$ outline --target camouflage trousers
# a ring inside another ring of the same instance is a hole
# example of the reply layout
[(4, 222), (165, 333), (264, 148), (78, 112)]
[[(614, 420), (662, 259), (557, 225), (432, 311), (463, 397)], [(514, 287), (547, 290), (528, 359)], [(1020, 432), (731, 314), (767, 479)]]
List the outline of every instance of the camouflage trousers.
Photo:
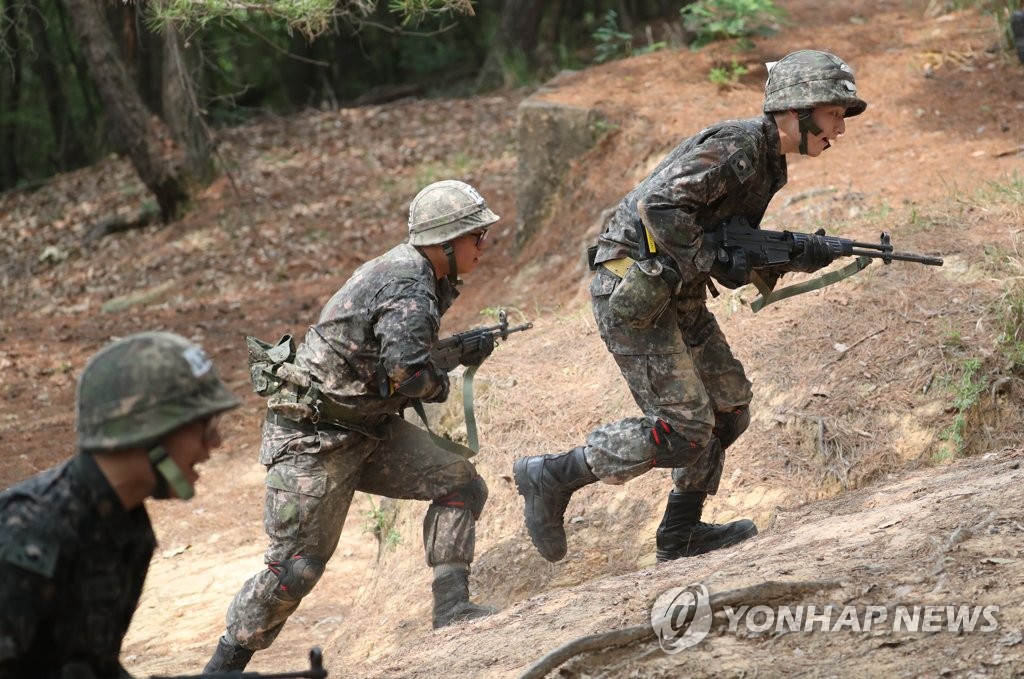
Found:
[[(435, 500), (424, 518), (424, 540), (428, 565), (471, 562), (475, 545), (475, 512), (464, 506), (447, 506), (436, 501), (459, 489), (483, 484), (472, 463), (455, 451), (459, 444), (433, 438), (429, 433), (395, 416), (387, 416), (382, 440), (348, 430), (328, 429), (306, 432), (265, 421), (260, 459), (268, 463), (263, 523), (270, 542), (264, 558), (268, 566), (245, 582), (227, 611), (227, 632), (238, 644), (255, 651), (269, 647), (304, 596), (311, 591), (337, 546), (355, 490), (398, 499)], [(482, 509), (482, 498), (476, 512)]]
[(752, 389), (741, 364), (734, 356), (715, 318), (707, 308), (703, 297), (675, 299), (653, 323), (642, 328), (628, 327), (615, 313), (609, 298), (620, 279), (604, 269), (599, 269), (591, 286), (592, 305), (599, 332), (616, 361), (643, 416), (628, 418), (596, 428), (587, 436), (586, 459), (595, 475), (607, 483), (622, 483), (650, 470), (657, 451), (649, 432), (656, 419), (664, 420), (685, 439), (698, 445), (694, 450), (703, 453), (686, 466), (673, 469), (672, 476), (678, 490), (716, 493), (724, 462), (724, 450), (702, 448), (712, 437), (716, 411), (725, 411), (748, 406), (752, 398)]

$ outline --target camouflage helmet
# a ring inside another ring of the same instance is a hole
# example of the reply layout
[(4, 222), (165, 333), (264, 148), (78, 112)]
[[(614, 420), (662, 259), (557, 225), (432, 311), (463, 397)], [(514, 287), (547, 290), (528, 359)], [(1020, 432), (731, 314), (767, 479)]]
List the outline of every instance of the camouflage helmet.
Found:
[(429, 185), (421, 190), (410, 204), (408, 227), (410, 244), (420, 246), (439, 244), (450, 241), (464, 234), (489, 226), (499, 219), (487, 206), (481, 195), (471, 185), (455, 180), (443, 180)]
[(846, 107), (845, 117), (856, 116), (865, 111), (867, 103), (858, 97), (854, 76), (849, 66), (835, 55), (827, 52), (815, 50), (800, 50), (787, 55), (770, 68), (765, 90), (764, 113), (809, 109), (819, 106), (833, 105)]
[(224, 384), (218, 376), (211, 361), (199, 346), (175, 334), (164, 332), (144, 332), (118, 340), (106, 346), (89, 359), (79, 379), (77, 395), (77, 425), (78, 447), (84, 451), (100, 451), (151, 445), (167, 434), (191, 422), (237, 407), (241, 402)]

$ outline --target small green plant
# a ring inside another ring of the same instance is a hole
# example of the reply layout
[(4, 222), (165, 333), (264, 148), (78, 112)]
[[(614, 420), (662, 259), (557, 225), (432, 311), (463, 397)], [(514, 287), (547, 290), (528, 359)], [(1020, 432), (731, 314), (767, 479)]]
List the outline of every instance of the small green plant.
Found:
[(987, 390), (988, 380), (981, 374), (982, 364), (980, 358), (972, 357), (964, 360), (959, 369), (959, 377), (952, 383), (953, 391), (953, 405), (954, 417), (953, 422), (940, 433), (940, 439), (946, 442), (934, 456), (936, 461), (944, 461), (963, 454), (967, 446), (966, 438), (971, 411), (978, 405), (981, 395)]
[(371, 533), (376, 537), (379, 546), (378, 554), (391, 550), (401, 543), (401, 535), (394, 525), (394, 514), (384, 507), (375, 505), (373, 501), (368, 495), (371, 507), (366, 513), (368, 523), (364, 528), (364, 532)]
[(681, 8), (680, 15), (685, 29), (695, 36), (691, 45), (695, 49), (716, 41), (736, 39), (741, 47), (748, 47), (753, 37), (773, 34), (774, 30), (771, 24), (784, 15), (784, 10), (776, 6), (772, 0), (698, 0)]
[(946, 333), (946, 337), (942, 345), (944, 349), (953, 350), (963, 349), (965, 345), (961, 331), (955, 328), (949, 328)]
[(748, 73), (748, 69), (742, 65), (733, 60), (729, 66), (713, 67), (710, 71), (708, 77), (710, 82), (720, 87), (728, 87), (737, 83), (742, 76)]
[(591, 128), (592, 135), (595, 140), (619, 129), (619, 125), (613, 122), (606, 121), (602, 119), (598, 119), (592, 123)]
[(629, 56), (632, 52), (632, 44), (633, 36), (629, 33), (619, 30), (617, 13), (613, 10), (608, 10), (601, 25), (591, 34), (595, 42), (595, 62), (601, 63), (618, 58)]
[(996, 315), (1000, 324), (1000, 332), (998, 336), (998, 343), (1002, 353), (1009, 363), (1009, 371), (1016, 373), (1024, 372), (1024, 281), (1016, 279), (997, 301)]

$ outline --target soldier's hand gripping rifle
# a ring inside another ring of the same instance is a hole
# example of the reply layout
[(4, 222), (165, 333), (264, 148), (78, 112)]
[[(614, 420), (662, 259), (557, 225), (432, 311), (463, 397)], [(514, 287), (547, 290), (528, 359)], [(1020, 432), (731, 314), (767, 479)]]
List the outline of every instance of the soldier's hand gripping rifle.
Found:
[[(527, 330), (533, 327), (532, 321), (513, 326), (509, 325), (506, 312), (502, 309), (498, 314), (498, 325), (474, 329), (454, 334), (439, 341), (432, 350), (431, 359), (434, 364), (447, 372), (460, 365), (468, 367), (463, 374), (463, 403), (467, 434), (467, 445), (473, 452), (480, 450), (473, 406), (473, 381), (476, 371), (482, 363), (493, 351), (497, 341), (506, 339), (510, 334)], [(425, 413), (420, 413), (421, 418), (426, 422)]]
[(309, 652), (310, 664), (310, 669), (288, 672), (274, 673), (246, 672), (237, 670), (213, 672), (196, 675), (177, 675), (171, 676), (151, 675), (150, 679), (326, 679), (328, 672), (323, 668), (321, 648), (313, 647)]
[[(805, 292), (827, 286), (863, 270), (874, 259), (880, 259), (887, 265), (896, 260), (935, 266), (943, 266), (943, 258), (911, 253), (894, 252), (889, 232), (882, 232), (879, 243), (860, 242), (838, 237), (824, 235), (824, 231), (814, 234), (770, 231), (752, 227), (745, 219), (736, 217), (703, 235), (704, 247), (713, 249), (716, 258), (711, 272), (716, 281), (732, 288), (753, 282), (762, 295), (749, 305), (755, 313), (768, 304)], [(841, 257), (857, 257), (855, 261), (845, 267), (814, 279), (773, 291), (766, 279), (773, 281), (782, 273), (803, 270), (796, 264), (806, 255), (809, 248), (814, 248), (817, 269)]]
[(497, 340), (505, 340), (511, 334), (533, 328), (532, 321), (509, 327), (506, 311), (502, 309), (498, 314), (499, 323), (492, 326), (474, 329), (454, 334), (441, 340), (436, 344), (431, 353), (432, 362), (438, 367), (449, 372), (460, 364), (469, 367), (477, 367), (492, 353)]

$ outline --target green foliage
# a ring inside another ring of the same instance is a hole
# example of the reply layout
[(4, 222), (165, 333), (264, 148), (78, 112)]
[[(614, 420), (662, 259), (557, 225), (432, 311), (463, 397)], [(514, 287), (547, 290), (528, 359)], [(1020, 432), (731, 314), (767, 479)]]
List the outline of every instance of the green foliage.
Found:
[(401, 16), (403, 25), (414, 25), (426, 19), (446, 15), (464, 14), (472, 16), (474, 11), (470, 0), (389, 0), (389, 12)]
[(999, 324), (1000, 332), (997, 339), (1002, 354), (1009, 364), (1009, 371), (1018, 374), (1024, 372), (1024, 281), (1018, 278), (1014, 280), (1005, 292), (996, 302), (996, 311), (995, 315)]
[(953, 406), (954, 418), (952, 423), (940, 433), (940, 437), (945, 443), (934, 456), (937, 461), (944, 461), (963, 454), (966, 447), (966, 438), (970, 413), (979, 403), (980, 396), (987, 390), (988, 382), (984, 374), (981, 374), (982, 364), (981, 360), (975, 357), (970, 357), (963, 360), (951, 381), (951, 386), (953, 393)]
[(593, 137), (595, 141), (606, 135), (619, 129), (619, 125), (599, 118), (592, 123), (591, 130)]
[(365, 514), (367, 521), (364, 532), (373, 534), (378, 540), (380, 552), (391, 550), (400, 544), (402, 540), (401, 535), (394, 525), (394, 514), (379, 506), (374, 503), (372, 497), (368, 496), (371, 507)]
[[(378, 9), (378, 0), (167, 0), (161, 3), (151, 3), (148, 18), (151, 26), (158, 29), (170, 23), (186, 27), (204, 28), (213, 23), (239, 23), (263, 16), (310, 37), (323, 34), (338, 21), (358, 25)], [(471, 0), (389, 0), (387, 10), (400, 18), (402, 25), (414, 25), (429, 18), (442, 15), (473, 14)]]
[(982, 196), (981, 198), (1020, 206), (1024, 205), (1024, 174), (1017, 171), (1006, 177), (1004, 181), (997, 181), (987, 180), (984, 185)]
[(595, 62), (601, 63), (630, 55), (632, 50), (632, 34), (619, 30), (617, 13), (613, 10), (608, 10), (601, 25), (593, 32), (592, 37), (595, 42)]
[(715, 41), (737, 39), (741, 46), (749, 46), (751, 37), (769, 35), (775, 31), (770, 24), (784, 15), (784, 10), (776, 6), (772, 0), (698, 0), (681, 8), (680, 14), (685, 28), (695, 36), (691, 47), (698, 48)]
[(709, 73), (709, 79), (712, 83), (721, 87), (728, 87), (738, 82), (740, 78), (748, 72), (747, 68), (733, 60), (729, 66), (719, 67), (713, 67)]
[(664, 49), (667, 45), (665, 41), (652, 42), (642, 47), (633, 47), (634, 38), (631, 33), (620, 30), (617, 11), (609, 9), (605, 14), (603, 21), (591, 34), (594, 43), (595, 63), (602, 63), (616, 59), (650, 53)]

